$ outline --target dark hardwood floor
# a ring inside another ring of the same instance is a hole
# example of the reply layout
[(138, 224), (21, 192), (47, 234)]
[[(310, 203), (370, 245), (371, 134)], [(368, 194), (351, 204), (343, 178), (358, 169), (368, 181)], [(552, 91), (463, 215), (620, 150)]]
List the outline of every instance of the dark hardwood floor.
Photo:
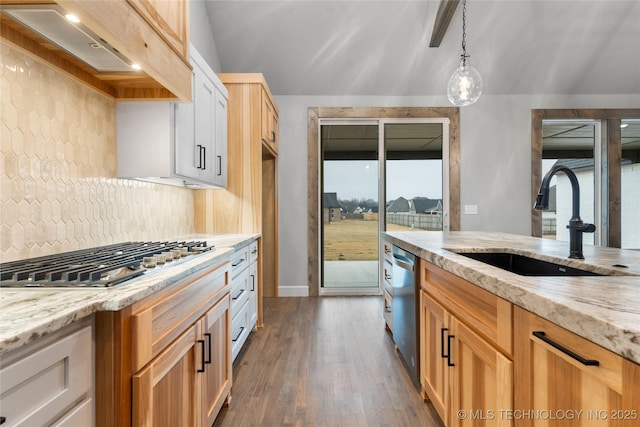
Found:
[(264, 303), (264, 328), (252, 332), (233, 366), (232, 404), (221, 411), (214, 426), (402, 426), (443, 426), (430, 403), (424, 403), (405, 370), (390, 335), (385, 329), (382, 317), (382, 297), (311, 297), (307, 298), (265, 298)]

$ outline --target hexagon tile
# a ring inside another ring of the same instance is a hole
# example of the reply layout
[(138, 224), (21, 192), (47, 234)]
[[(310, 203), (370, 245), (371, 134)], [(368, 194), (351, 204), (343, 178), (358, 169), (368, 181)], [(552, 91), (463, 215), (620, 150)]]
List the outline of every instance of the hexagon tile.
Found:
[(116, 178), (116, 123), (115, 101), (101, 95), (69, 78), (64, 74), (16, 50), (2, 40), (0, 56), (0, 219), (0, 258), (2, 262), (132, 240), (157, 240), (194, 232), (193, 195), (192, 190)]

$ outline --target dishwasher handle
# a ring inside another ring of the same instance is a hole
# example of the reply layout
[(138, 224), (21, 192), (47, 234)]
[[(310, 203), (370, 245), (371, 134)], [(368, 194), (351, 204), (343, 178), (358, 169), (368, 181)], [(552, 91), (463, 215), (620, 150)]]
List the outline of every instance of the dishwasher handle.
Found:
[(395, 254), (394, 255), (394, 264), (406, 270), (413, 271), (414, 269), (414, 264), (407, 262), (403, 260)]

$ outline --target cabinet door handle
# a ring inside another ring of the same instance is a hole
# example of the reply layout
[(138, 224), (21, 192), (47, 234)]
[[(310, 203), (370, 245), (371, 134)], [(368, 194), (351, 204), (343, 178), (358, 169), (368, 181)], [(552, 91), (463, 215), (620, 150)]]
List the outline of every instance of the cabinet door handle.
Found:
[(443, 358), (447, 358), (449, 357), (447, 353), (446, 351), (445, 353), (445, 333), (449, 330), (446, 328), (441, 328), (441, 357)]
[(234, 297), (232, 297), (232, 301), (233, 299), (234, 301), (238, 299), (245, 291), (244, 287), (243, 289), (241, 289), (239, 293)]
[(205, 341), (203, 340), (197, 340), (198, 343), (202, 345), (201, 348), (201, 362), (202, 360), (201, 369), (200, 367), (197, 371), (198, 373), (205, 372), (205, 365), (204, 367), (205, 361)]
[(222, 158), (221, 156), (217, 156), (218, 162), (218, 170), (217, 175), (220, 176), (222, 175)]
[(204, 146), (202, 146), (202, 150), (203, 154), (202, 159), (203, 157), (202, 163), (203, 167), (201, 168), (204, 170), (206, 170), (206, 147)]
[(206, 333), (204, 334), (207, 339), (208, 343), (208, 357), (205, 361), (204, 359), (204, 364), (211, 364), (211, 343), (212, 337), (211, 333)]
[(252, 274), (251, 276), (252, 280), (252, 284), (251, 291), (254, 292), (255, 290), (255, 275)]
[(232, 339), (232, 342), (236, 342), (242, 334), (245, 328), (243, 325), (240, 329), (239, 333)]
[(450, 366), (455, 366), (455, 364), (451, 362), (451, 342), (455, 337), (455, 335), (448, 335), (447, 356), (447, 365)]
[(203, 169), (202, 164), (202, 145), (199, 144), (197, 145), (198, 149), (198, 164), (197, 169)]
[(546, 336), (545, 332), (541, 331), (533, 331), (532, 335), (536, 337), (570, 357), (584, 365), (591, 366), (599, 366), (599, 361), (591, 359), (586, 359), (570, 350), (562, 345), (557, 343)]
[(271, 131), (272, 137), (271, 139), (274, 144), (276, 140), (276, 136), (275, 131)]
[(385, 274), (384, 278), (387, 280), (391, 280), (392, 278), (392, 276), (386, 273)]
[(6, 421), (6, 417), (0, 416), (0, 425), (5, 423)]

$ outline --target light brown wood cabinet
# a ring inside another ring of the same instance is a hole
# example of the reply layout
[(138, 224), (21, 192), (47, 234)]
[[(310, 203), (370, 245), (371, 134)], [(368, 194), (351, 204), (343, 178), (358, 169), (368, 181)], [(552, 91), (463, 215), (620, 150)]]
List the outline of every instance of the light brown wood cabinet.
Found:
[(133, 376), (133, 397), (132, 401), (133, 425), (138, 426), (167, 426), (188, 425), (195, 426), (197, 393), (196, 392), (196, 369), (198, 328), (194, 325), (187, 330), (184, 334), (144, 368)]
[[(262, 297), (277, 296), (277, 272), (278, 236), (277, 191), (277, 153), (270, 144), (263, 140), (263, 118), (268, 115), (265, 111), (267, 105), (273, 107), (273, 113), (277, 119), (277, 111), (266, 82), (262, 74), (234, 74), (223, 73), (218, 75), (228, 90), (228, 114), (227, 187), (223, 190), (195, 190), (194, 195), (196, 232), (217, 234), (226, 233), (260, 233), (258, 269), (258, 327), (262, 327)], [(278, 134), (276, 121), (271, 121), (273, 133)], [(264, 103), (264, 96), (268, 98), (269, 102)]]
[(267, 89), (262, 89), (262, 119), (261, 123), (262, 135), (262, 140), (271, 151), (275, 154), (278, 150), (278, 112)]
[(133, 376), (133, 425), (148, 426), (211, 426), (228, 395), (231, 382), (229, 351), (229, 295), (226, 295), (196, 323), (144, 368)]
[(514, 329), (515, 385), (515, 408), (530, 410), (528, 418), (518, 413), (517, 426), (535, 426), (550, 425), (544, 417), (554, 417), (552, 425), (591, 426), (640, 426), (640, 366), (571, 332), (517, 306), (514, 312)]
[(167, 43), (170, 47), (184, 59), (187, 60), (189, 56), (189, 15), (188, 0), (128, 0), (131, 5), (150, 23), (155, 30)]
[(229, 403), (232, 380), (229, 263), (225, 262), (188, 277), (118, 312), (99, 312), (96, 316), (96, 426), (211, 426), (223, 404)]
[(489, 425), (510, 426), (513, 422), (500, 416), (499, 410), (510, 411), (513, 407), (513, 364), (511, 360), (512, 308), (510, 303), (438, 267), (421, 260), (420, 268), (421, 280), (420, 328), (421, 364), (420, 379), (425, 399), (431, 402), (446, 426), (477, 425), (484, 422)]
[[(0, 18), (2, 38), (41, 58), (80, 81), (115, 99), (158, 99), (191, 101), (191, 67), (188, 59), (189, 9), (187, 0), (58, 0), (54, 2), (63, 9), (64, 13), (74, 13), (84, 25), (131, 61), (140, 64), (143, 71), (133, 72), (118, 72), (98, 71), (23, 26), (4, 16)], [(24, 4), (35, 2), (17, 0), (3, 3)]]

